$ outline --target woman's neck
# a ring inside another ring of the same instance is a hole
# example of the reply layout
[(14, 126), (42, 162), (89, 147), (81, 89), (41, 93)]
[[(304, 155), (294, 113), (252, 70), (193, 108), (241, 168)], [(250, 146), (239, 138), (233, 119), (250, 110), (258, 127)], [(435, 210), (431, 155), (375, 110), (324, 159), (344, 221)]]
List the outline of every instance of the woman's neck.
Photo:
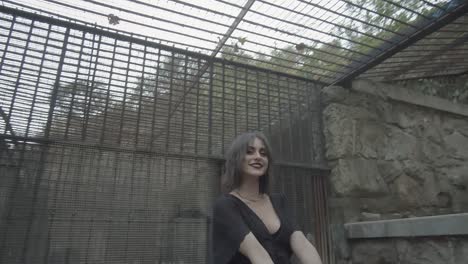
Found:
[(244, 182), (239, 186), (238, 191), (241, 195), (248, 197), (255, 198), (260, 196), (259, 187), (259, 181), (256, 179), (246, 181), (245, 179)]

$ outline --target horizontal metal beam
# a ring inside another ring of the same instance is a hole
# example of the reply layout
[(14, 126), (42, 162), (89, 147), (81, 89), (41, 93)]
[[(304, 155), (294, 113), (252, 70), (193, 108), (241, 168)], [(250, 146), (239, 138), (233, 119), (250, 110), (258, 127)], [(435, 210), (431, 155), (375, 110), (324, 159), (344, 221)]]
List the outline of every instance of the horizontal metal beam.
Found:
[[(34, 137), (15, 136), (0, 134), (0, 140), (9, 140), (16, 141), (16, 144), (35, 144), (52, 145), (54, 144), (72, 147), (78, 147), (82, 149), (96, 149), (104, 151), (108, 151), (121, 152), (135, 154), (142, 154), (152, 156), (158, 156), (169, 157), (177, 159), (192, 159), (211, 160), (219, 162), (224, 162), (225, 158), (221, 156), (217, 155), (190, 154), (184, 153), (179, 153), (160, 151), (119, 147), (106, 144), (92, 144), (74, 141), (49, 139)], [(300, 163), (284, 161), (276, 161), (271, 165), (276, 166), (315, 170), (323, 172), (329, 172), (330, 168), (324, 164), (314, 163), (315, 162)], [(326, 174), (320, 173), (316, 175), (328, 175)]]

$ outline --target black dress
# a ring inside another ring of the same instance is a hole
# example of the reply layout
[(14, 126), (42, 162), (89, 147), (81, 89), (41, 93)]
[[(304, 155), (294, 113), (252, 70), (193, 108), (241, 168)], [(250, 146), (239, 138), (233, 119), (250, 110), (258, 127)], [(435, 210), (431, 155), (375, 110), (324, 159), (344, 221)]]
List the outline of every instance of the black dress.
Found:
[(273, 207), (281, 223), (280, 227), (276, 233), (270, 234), (267, 228), (263, 222), (245, 203), (235, 196), (230, 194), (224, 194), (216, 200), (213, 213), (213, 264), (251, 264), (250, 260), (238, 251), (240, 244), (248, 233), (252, 232), (253, 234), (269, 254), (275, 264), (290, 264), (290, 258), (292, 254), (292, 250), (290, 246), (290, 237), (292, 233), (298, 229), (290, 215), (286, 203), (285, 195), (274, 194), (270, 196)]

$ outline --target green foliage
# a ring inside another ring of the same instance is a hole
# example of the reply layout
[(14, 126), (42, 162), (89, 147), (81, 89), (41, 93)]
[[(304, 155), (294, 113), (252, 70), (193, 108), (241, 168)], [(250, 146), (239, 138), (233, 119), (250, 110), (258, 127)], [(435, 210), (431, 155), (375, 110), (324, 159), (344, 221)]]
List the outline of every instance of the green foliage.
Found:
[(103, 83), (90, 84), (85, 81), (79, 80), (73, 83), (68, 83), (58, 88), (55, 105), (55, 110), (63, 113), (67, 113), (73, 116), (78, 116), (82, 117), (87, 114), (95, 114), (101, 112), (104, 107), (106, 99), (106, 93)]

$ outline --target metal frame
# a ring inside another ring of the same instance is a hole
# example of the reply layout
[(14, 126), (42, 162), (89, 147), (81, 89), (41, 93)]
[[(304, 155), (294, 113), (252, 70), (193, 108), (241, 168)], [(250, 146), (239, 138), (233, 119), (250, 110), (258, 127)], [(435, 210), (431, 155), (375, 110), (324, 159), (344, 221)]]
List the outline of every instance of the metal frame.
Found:
[[(386, 4), (402, 10), (415, 17), (412, 21), (405, 21), (377, 11), (368, 5), (358, 5), (352, 0), (338, 0), (328, 3), (318, 3), (302, 0), (280, 3), (262, 0), (250, 0), (240, 3), (224, 0), (215, 0), (216, 4), (233, 10), (232, 12), (177, 0), (166, 1), (176, 8), (171, 8), (138, 0), (124, 0), (130, 5), (173, 15), (175, 18), (167, 18), (135, 9), (125, 8), (124, 4), (110, 4), (93, 0), (82, 0), (78, 3), (70, 4), (64, 1), (44, 0), (42, 5), (30, 5), (17, 1), (5, 0), (3, 10), (11, 13), (11, 7), (37, 12), (45, 15), (57, 17), (57, 21), (70, 21), (83, 25), (90, 24), (86, 21), (79, 21), (78, 16), (74, 17), (73, 12), (77, 11), (106, 19), (110, 12), (118, 13), (120, 22), (174, 34), (186, 38), (196, 40), (192, 43), (171, 41), (181, 49), (162, 44), (165, 40), (163, 36), (153, 40), (151, 36), (139, 36), (133, 33), (126, 34), (140, 38), (147, 39), (176, 50), (211, 57), (215, 61), (222, 57), (228, 58), (228, 62), (247, 68), (261, 66), (276, 72), (288, 72), (294, 75), (328, 84), (345, 84), (428, 35), (453, 21), (466, 12), (466, 3), (449, 1), (439, 4), (429, 1), (421, 1), (415, 9), (402, 2), (385, 0)], [(402, 26), (401, 30), (394, 30), (365, 20), (360, 14), (367, 13)], [(339, 33), (342, 29), (356, 35), (366, 37), (364, 41), (347, 37)], [(238, 43), (241, 36), (255, 36), (259, 39), (250, 38), (246, 41), (252, 46), (244, 46)], [(46, 8), (47, 5), (64, 8), (64, 14), (59, 14)], [(139, 16), (147, 21), (154, 21), (159, 23), (145, 23), (129, 19), (132, 16)], [(336, 45), (330, 41), (322, 40), (325, 37), (350, 44)], [(292, 47), (304, 44), (305, 51), (284, 48), (287, 46)], [(372, 28), (383, 34), (375, 34), (367, 32), (364, 27)], [(174, 29), (157, 25), (161, 22), (174, 25)], [(182, 17), (195, 21), (193, 24), (177, 20)], [(114, 29), (100, 25), (103, 31), (113, 32)], [(197, 41), (206, 42), (212, 49), (195, 43)], [(277, 49), (286, 55), (282, 57), (274, 54)], [(267, 23), (259, 22), (257, 18), (263, 18)], [(346, 8), (356, 10), (352, 15)], [(209, 67), (204, 65), (201, 72), (206, 71)], [(421, 11), (432, 9), (428, 14)], [(276, 42), (283, 44), (278, 48)], [(316, 34), (323, 35), (316, 38)], [(361, 47), (367, 51), (360, 51)]]

